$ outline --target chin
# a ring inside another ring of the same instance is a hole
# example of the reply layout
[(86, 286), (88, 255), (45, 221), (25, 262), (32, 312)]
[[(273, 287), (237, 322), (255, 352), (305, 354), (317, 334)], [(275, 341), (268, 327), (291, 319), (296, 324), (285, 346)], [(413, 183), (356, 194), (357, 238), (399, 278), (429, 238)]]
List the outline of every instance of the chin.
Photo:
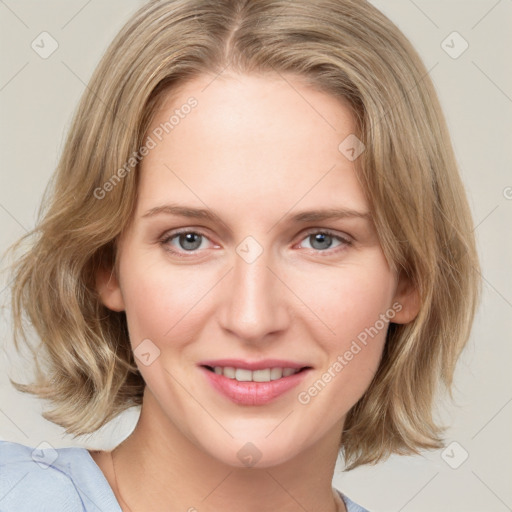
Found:
[(250, 431), (245, 434), (242, 439), (238, 438), (232, 438), (221, 440), (215, 438), (215, 436), (208, 437), (209, 442), (205, 443), (204, 440), (205, 435), (203, 430), (201, 434), (203, 440), (200, 445), (201, 449), (210, 454), (211, 457), (228, 466), (236, 468), (256, 468), (260, 469), (274, 467), (285, 463), (298, 456), (301, 444), (300, 442), (295, 443), (288, 437), (285, 444), (279, 435), (272, 440), (257, 432), (252, 438)]

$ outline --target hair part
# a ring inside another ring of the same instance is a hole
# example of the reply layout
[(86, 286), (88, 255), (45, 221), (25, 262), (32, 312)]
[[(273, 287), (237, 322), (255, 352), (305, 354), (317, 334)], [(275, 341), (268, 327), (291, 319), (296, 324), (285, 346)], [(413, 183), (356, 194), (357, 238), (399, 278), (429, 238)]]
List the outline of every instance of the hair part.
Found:
[(419, 291), (421, 310), (414, 321), (405, 325), (390, 324), (381, 364), (368, 390), (347, 415), (340, 445), (349, 469), (381, 460), (392, 453), (414, 454), (420, 449), (441, 447), (441, 429), (434, 420), (432, 410), (439, 382), (450, 388), (457, 359), (469, 336), (479, 292), (478, 265), (471, 216), (441, 109), (428, 73), (411, 44), (388, 18), (367, 2), (359, 0), (218, 0), (167, 0), (150, 2), (135, 13), (111, 44), (94, 73), (77, 109), (55, 176), (47, 190), (37, 226), (12, 247), (18, 250), (26, 240), (31, 246), (15, 264), (12, 297), (15, 345), (28, 341), (22, 317), (27, 316), (41, 341), (40, 348), (33, 347), (36, 369), (35, 381), (27, 385), (10, 380), (16, 388), (49, 400), (54, 407), (43, 416), (75, 435), (93, 432), (130, 406), (141, 404), (144, 386), (131, 350), (124, 312), (111, 311), (102, 304), (94, 279), (98, 269), (115, 269), (117, 240), (131, 220), (137, 198), (138, 166), (128, 169), (102, 201), (95, 194), (143, 145), (151, 122), (164, 97), (195, 77), (226, 72), (285, 74), (297, 76), (315, 88), (348, 101), (359, 126), (357, 135), (367, 148), (356, 162), (385, 256), (392, 267)]

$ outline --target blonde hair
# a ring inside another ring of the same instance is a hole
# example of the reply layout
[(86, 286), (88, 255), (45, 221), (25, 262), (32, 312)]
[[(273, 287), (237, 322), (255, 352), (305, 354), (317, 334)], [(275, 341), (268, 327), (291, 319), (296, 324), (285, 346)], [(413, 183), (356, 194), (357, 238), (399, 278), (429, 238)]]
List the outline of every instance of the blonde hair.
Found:
[[(468, 338), (478, 298), (479, 272), (470, 212), (434, 87), (417, 53), (397, 27), (369, 3), (359, 0), (167, 0), (150, 2), (134, 14), (106, 51), (82, 98), (36, 228), (17, 243), (30, 239), (31, 247), (15, 264), (12, 300), (15, 344), (19, 351), (21, 338), (29, 345), (22, 317), (27, 315), (42, 343), (33, 349), (36, 360), (36, 380), (29, 385), (11, 381), (16, 388), (51, 401), (53, 408), (43, 416), (76, 435), (95, 431), (126, 408), (141, 403), (144, 385), (131, 351), (124, 313), (111, 311), (102, 304), (94, 282), (98, 268), (115, 268), (117, 238), (130, 221), (137, 195), (138, 159), (130, 169), (125, 165), (143, 146), (156, 107), (165, 95), (200, 74), (216, 75), (228, 69), (244, 73), (292, 73), (323, 92), (348, 100), (360, 127), (357, 135), (367, 148), (356, 162), (385, 256), (394, 270), (407, 278), (418, 291), (422, 306), (415, 320), (405, 325), (390, 324), (381, 364), (368, 390), (347, 415), (340, 446), (349, 469), (378, 461), (393, 453), (416, 453), (419, 449), (441, 447), (441, 429), (434, 420), (432, 411), (439, 382), (451, 386), (456, 361)], [(105, 200), (98, 196), (104, 185), (118, 175)]]

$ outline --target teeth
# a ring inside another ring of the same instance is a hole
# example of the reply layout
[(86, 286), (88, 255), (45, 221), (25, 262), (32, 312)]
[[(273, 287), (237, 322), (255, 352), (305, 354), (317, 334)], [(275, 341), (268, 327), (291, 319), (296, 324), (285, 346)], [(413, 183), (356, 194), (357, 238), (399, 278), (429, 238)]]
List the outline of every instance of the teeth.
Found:
[(282, 378), (283, 374), (283, 369), (281, 368), (272, 368), (270, 371), (270, 380), (276, 380)]
[(235, 368), (231, 367), (227, 367), (221, 368), (223, 367), (217, 367), (222, 371), (223, 369), (223, 372), (224, 376), (229, 378), (231, 379), (235, 379)]
[(263, 369), (261, 370), (257, 370), (252, 372), (252, 380), (256, 382), (269, 382), (271, 379), (271, 370), (269, 369)]
[(236, 369), (235, 374), (235, 379), (238, 381), (243, 381), (243, 382), (252, 380), (252, 373), (250, 370), (242, 369)]
[(289, 368), (270, 368), (257, 370), (253, 371), (245, 369), (230, 367), (224, 367), (216, 366), (214, 369), (214, 373), (242, 382), (268, 382), (279, 379), (283, 377), (287, 377), (299, 372), (299, 369)]

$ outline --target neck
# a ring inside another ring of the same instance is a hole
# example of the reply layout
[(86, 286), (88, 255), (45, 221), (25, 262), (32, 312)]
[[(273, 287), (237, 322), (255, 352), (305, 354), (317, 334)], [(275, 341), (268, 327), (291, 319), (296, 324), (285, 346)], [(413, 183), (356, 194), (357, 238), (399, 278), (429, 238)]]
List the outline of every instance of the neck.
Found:
[(115, 464), (118, 489), (116, 493), (126, 511), (142, 511), (175, 510), (210, 512), (221, 510), (228, 512), (243, 510), (249, 512), (278, 510), (287, 512), (307, 510), (311, 512), (346, 510), (340, 499), (334, 497), (332, 482), (340, 433), (339, 429), (321, 442), (309, 448), (296, 457), (279, 465), (266, 468), (229, 466), (208, 455), (185, 436), (166, 418), (153, 397), (146, 389), (140, 418), (132, 434), (115, 449)]

